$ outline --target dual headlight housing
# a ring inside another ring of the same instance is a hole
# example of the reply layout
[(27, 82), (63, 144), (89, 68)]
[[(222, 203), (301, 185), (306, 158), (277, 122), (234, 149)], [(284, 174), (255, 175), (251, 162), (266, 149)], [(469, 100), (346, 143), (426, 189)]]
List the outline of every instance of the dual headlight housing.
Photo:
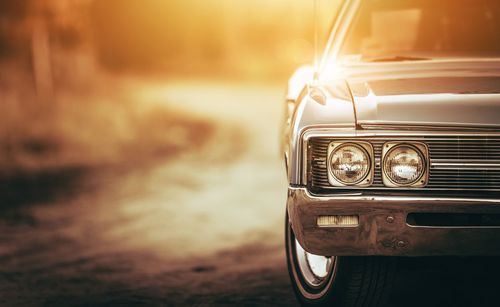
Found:
[(387, 187), (422, 187), (426, 185), (428, 180), (428, 149), (426, 145), (422, 143), (407, 142), (388, 142), (383, 145), (381, 157), (375, 157), (373, 147), (370, 143), (357, 141), (335, 141), (330, 143), (328, 150), (328, 178), (331, 185), (338, 187), (347, 187), (351, 186), (360, 187), (367, 187), (372, 185), (374, 180), (375, 168), (380, 168), (383, 184)]

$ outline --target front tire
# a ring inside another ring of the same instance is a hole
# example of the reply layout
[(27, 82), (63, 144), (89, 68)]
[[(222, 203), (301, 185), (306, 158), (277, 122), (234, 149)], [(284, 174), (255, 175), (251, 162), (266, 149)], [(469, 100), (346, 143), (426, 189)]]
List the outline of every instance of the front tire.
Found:
[(367, 307), (384, 306), (387, 302), (395, 271), (394, 259), (389, 257), (339, 257), (335, 256), (325, 257), (311, 254), (305, 251), (296, 239), (287, 215), (285, 224), (287, 261), (289, 273), (294, 291), (301, 305), (306, 306), (358, 307)]

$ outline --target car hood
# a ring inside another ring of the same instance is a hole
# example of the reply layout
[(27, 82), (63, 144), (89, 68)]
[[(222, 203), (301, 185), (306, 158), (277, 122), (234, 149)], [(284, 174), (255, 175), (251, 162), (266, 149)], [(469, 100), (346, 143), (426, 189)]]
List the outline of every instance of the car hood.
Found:
[(350, 88), (356, 112), (356, 120), (358, 125), (369, 124), (433, 125), (463, 126), (500, 126), (500, 60), (454, 60), (390, 63), (373, 63), (347, 67), (344, 72), (344, 77)]

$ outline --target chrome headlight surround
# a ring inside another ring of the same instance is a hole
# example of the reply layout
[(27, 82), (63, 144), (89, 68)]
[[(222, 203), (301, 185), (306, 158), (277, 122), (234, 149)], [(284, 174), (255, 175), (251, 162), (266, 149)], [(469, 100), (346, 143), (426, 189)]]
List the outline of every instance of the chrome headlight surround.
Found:
[[(367, 142), (363, 142), (355, 140), (344, 140), (340, 141), (334, 141), (329, 144), (328, 149), (327, 161), (328, 179), (330, 184), (335, 187), (349, 187), (353, 186), (358, 187), (366, 187), (372, 185), (374, 178), (374, 152), (373, 148), (371, 144)], [(361, 178), (355, 182), (351, 183), (344, 182), (338, 178), (333, 174), (331, 164), (332, 159), (332, 155), (338, 150), (347, 146), (352, 146), (362, 151), (366, 155), (367, 159), (368, 168), (366, 174), (363, 174), (362, 178)]]
[[(383, 145), (382, 152), (381, 166), (382, 172), (382, 181), (385, 186), (395, 188), (402, 187), (409, 188), (407, 187), (416, 188), (424, 187), (427, 185), (429, 177), (429, 169), (430, 163), (429, 154), (429, 150), (426, 144), (417, 142), (387, 142)], [(402, 147), (407, 147), (413, 150), (418, 154), (421, 159), (423, 164), (421, 173), (412, 181), (407, 183), (403, 183), (395, 181), (391, 176), (387, 174), (386, 167), (386, 161), (389, 155), (394, 151)]]

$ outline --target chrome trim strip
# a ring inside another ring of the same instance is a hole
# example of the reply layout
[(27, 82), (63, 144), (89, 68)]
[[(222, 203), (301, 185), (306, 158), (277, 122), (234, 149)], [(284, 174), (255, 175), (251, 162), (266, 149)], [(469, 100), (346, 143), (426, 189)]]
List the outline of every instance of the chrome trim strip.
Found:
[(467, 131), (474, 130), (496, 131), (500, 131), (500, 125), (483, 124), (463, 123), (443, 123), (421, 122), (414, 122), (416, 123), (408, 122), (388, 121), (366, 120), (361, 120), (357, 123), (364, 129), (371, 130), (413, 130), (417, 129), (424, 130), (444, 130), (448, 129), (452, 130), (457, 129), (462, 129)]
[(432, 197), (418, 197), (396, 196), (364, 196), (359, 193), (357, 195), (353, 194), (331, 195), (317, 196), (313, 195), (304, 187), (296, 188), (298, 187), (289, 187), (289, 190), (298, 191), (304, 193), (307, 198), (318, 201), (323, 202), (333, 201), (344, 202), (358, 201), (394, 203), (399, 203), (401, 202), (406, 203), (410, 202), (414, 203), (425, 202), (445, 202), (468, 203), (472, 205), (500, 204), (500, 199), (491, 198), (489, 199), (465, 198)]
[(493, 132), (489, 133), (481, 132), (471, 132), (437, 131), (398, 131), (397, 133), (394, 131), (383, 131), (385, 130), (370, 131), (356, 130), (355, 133), (334, 133), (330, 130), (322, 128), (316, 129), (309, 127), (308, 131), (304, 132), (304, 138), (309, 139), (313, 137), (376, 137), (380, 136), (401, 137), (413, 136), (421, 138), (415, 139), (407, 139), (410, 140), (421, 140), (422, 136), (432, 136), (455, 137), (455, 136), (462, 137), (500, 137), (500, 132)]
[(432, 162), (431, 168), (434, 169), (458, 169), (456, 168), (471, 170), (500, 170), (500, 163), (466, 163), (444, 162)]

